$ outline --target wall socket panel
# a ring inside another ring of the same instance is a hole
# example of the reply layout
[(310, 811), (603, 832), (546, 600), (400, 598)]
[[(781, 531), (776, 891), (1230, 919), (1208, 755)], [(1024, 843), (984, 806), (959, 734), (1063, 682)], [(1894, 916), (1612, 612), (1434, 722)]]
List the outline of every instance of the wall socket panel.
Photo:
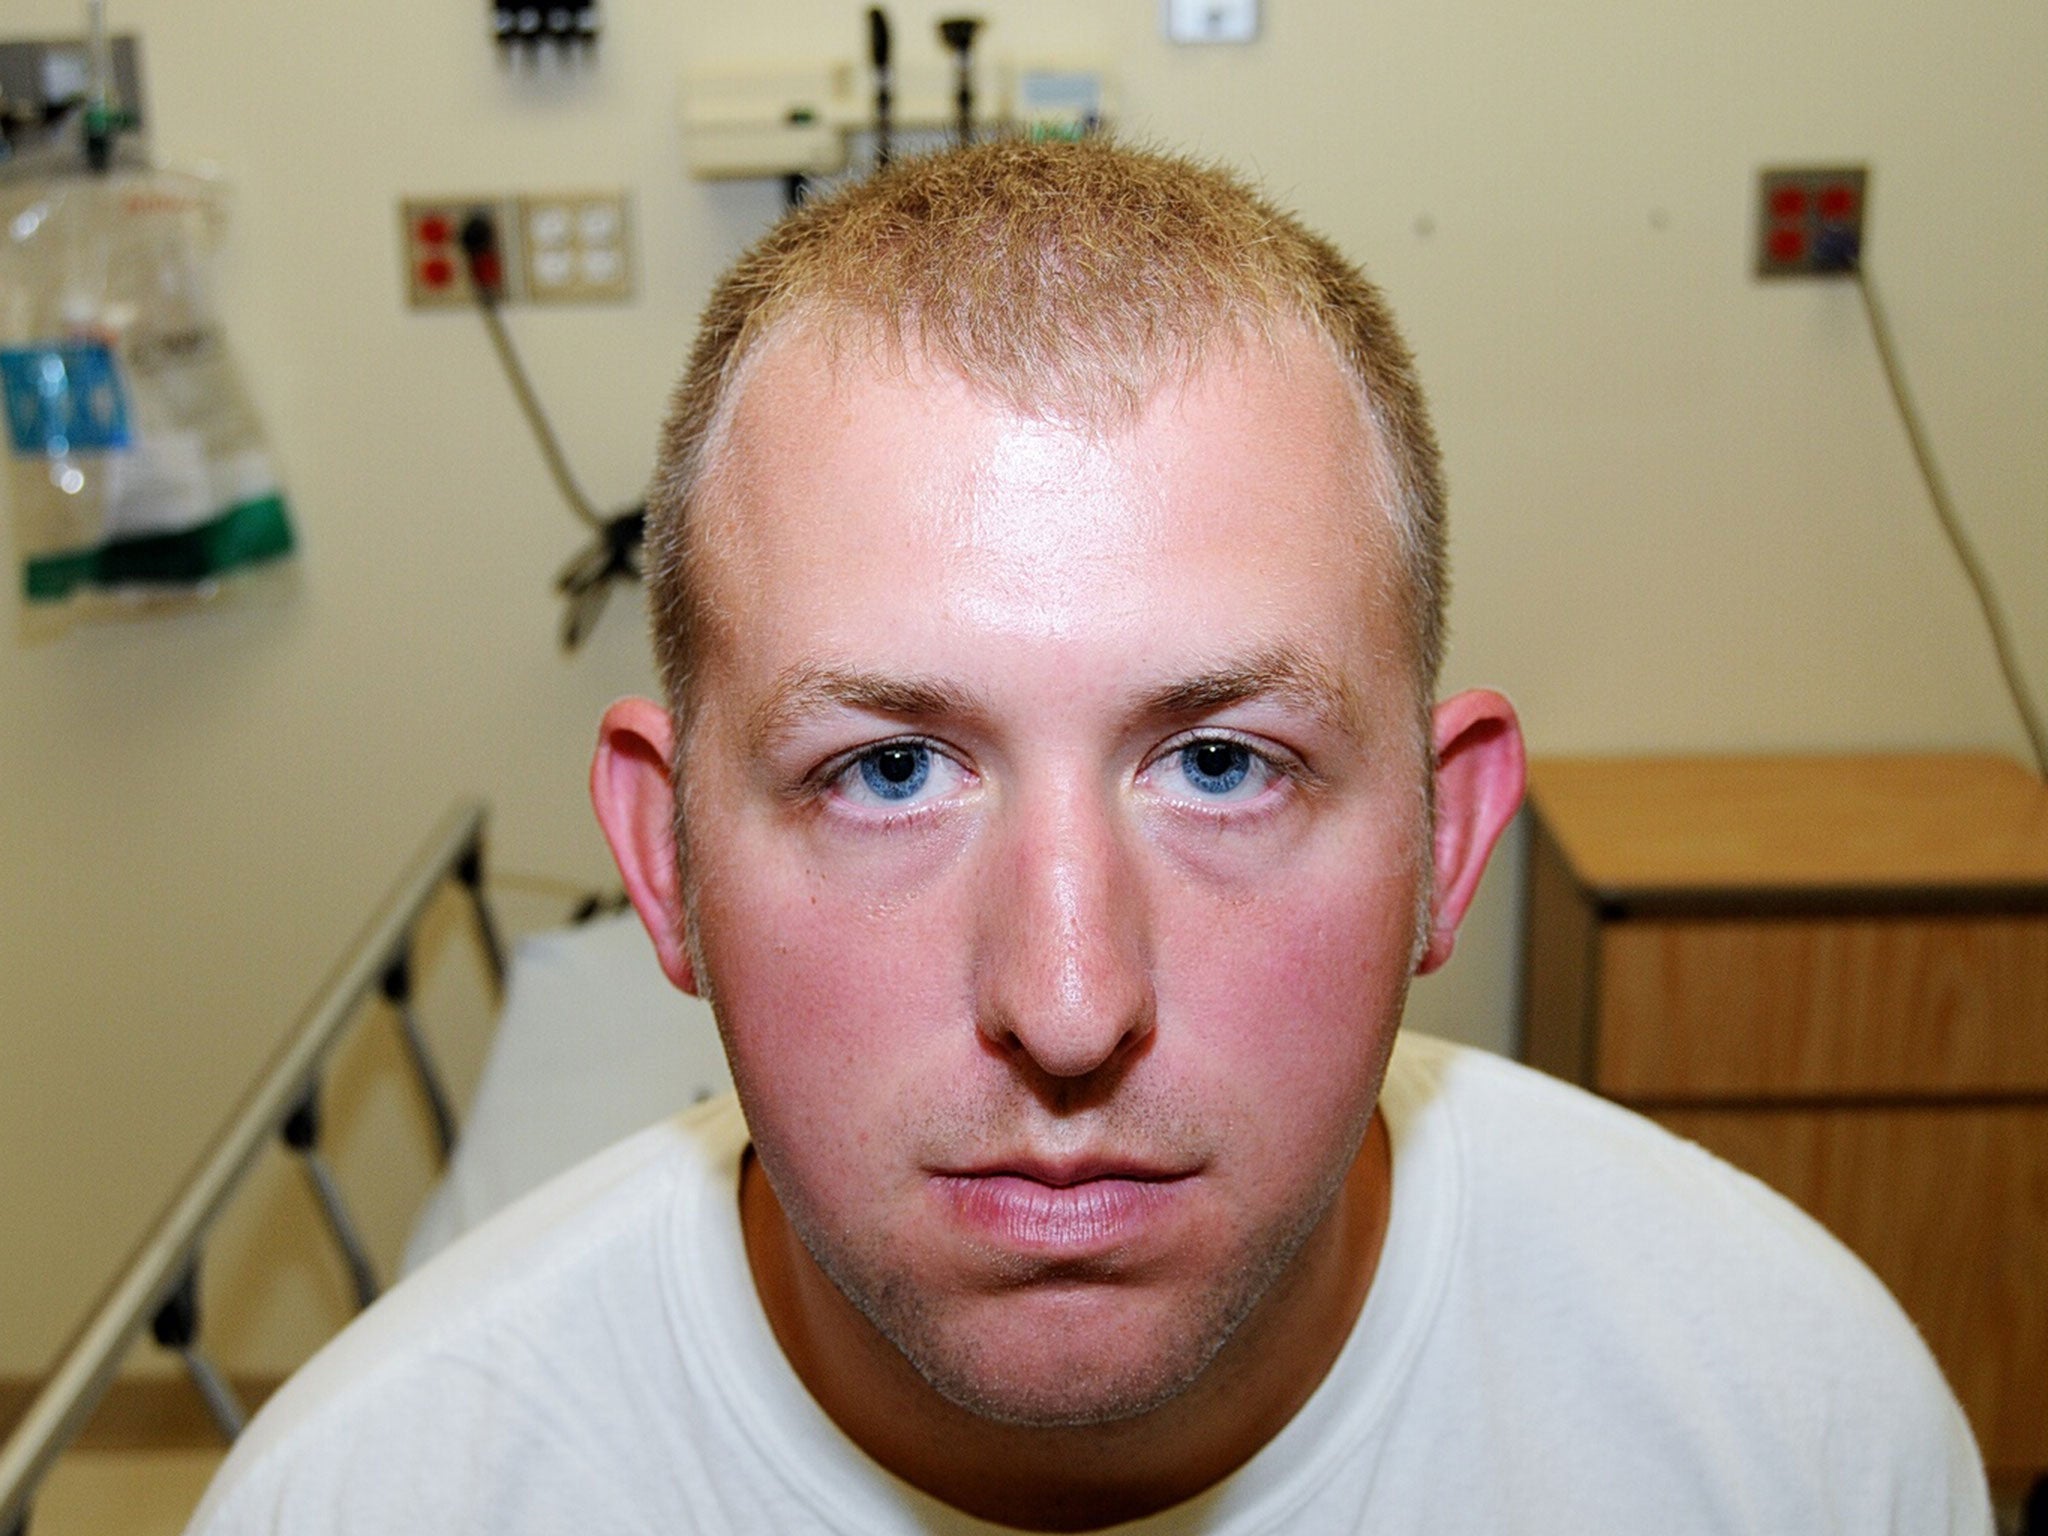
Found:
[(1162, 30), (1169, 41), (1182, 44), (1247, 44), (1256, 40), (1259, 30), (1259, 0), (1161, 0)]
[(575, 192), (550, 195), (529, 195), (519, 198), (521, 247), (528, 299), (535, 303), (617, 302), (633, 297), (627, 197), (623, 192)]
[(460, 242), (461, 230), (472, 216), (488, 216), (497, 230), (500, 248), (501, 302), (516, 303), (522, 299), (514, 284), (521, 271), (513, 249), (519, 222), (516, 199), (454, 195), (438, 197), (413, 197), (400, 200), (401, 254), (405, 264), (408, 304), (415, 309), (469, 307), (476, 299), (465, 251)]
[(1855, 272), (1864, 249), (1868, 186), (1868, 167), (1856, 165), (1769, 168), (1760, 172), (1758, 180), (1756, 270), (1758, 277), (1845, 277)]
[(400, 203), (401, 253), (405, 264), (408, 303), (419, 310), (473, 305), (476, 295), (460, 234), (470, 219), (481, 214), (490, 219), (497, 233), (499, 303), (510, 305), (621, 302), (634, 296), (628, 195), (621, 191), (578, 191), (541, 194), (493, 194), (403, 198)]

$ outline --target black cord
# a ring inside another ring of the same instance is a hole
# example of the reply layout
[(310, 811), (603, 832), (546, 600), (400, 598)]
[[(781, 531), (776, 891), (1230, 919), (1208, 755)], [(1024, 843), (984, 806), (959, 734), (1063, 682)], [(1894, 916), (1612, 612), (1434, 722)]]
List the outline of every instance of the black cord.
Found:
[(568, 602), (560, 632), (563, 649), (574, 652), (596, 627), (614, 581), (640, 579), (646, 508), (643, 503), (609, 516), (600, 512), (579, 486), (500, 316), (501, 284), (485, 259), (496, 255), (496, 231), (489, 219), (479, 213), (467, 221), (460, 234), (480, 318), (557, 488), (571, 512), (596, 533), (593, 542), (573, 556), (556, 578), (555, 586)]
[(1939, 523), (1974, 592), (1993, 645), (2002, 676), (2028, 738), (2039, 776), (2048, 782), (2048, 738), (2021, 677), (2001, 609), (1985, 572), (1956, 516), (1896, 359), (1892, 339), (1873, 285), (1860, 259), (1850, 266), (1871, 329), (1882, 368)]
[(501, 365), (559, 491), (572, 512), (593, 528), (601, 528), (605, 520), (577, 483), (498, 311), (502, 295), (502, 280), (497, 269), (498, 247), (496, 230), (492, 220), (480, 213), (470, 216), (459, 233), (478, 310)]
[(631, 903), (622, 887), (593, 888), (581, 882), (562, 877), (527, 871), (508, 870), (494, 865), (489, 881), (490, 887), (499, 892), (509, 891), (569, 900), (573, 903), (565, 919), (571, 925), (580, 925), (599, 915), (607, 915), (625, 910)]
[(565, 650), (575, 651), (594, 629), (602, 613), (614, 581), (639, 580), (642, 576), (641, 554), (644, 543), (645, 504), (620, 513), (603, 524), (595, 540), (571, 558), (556, 578), (556, 588), (568, 600), (560, 636)]

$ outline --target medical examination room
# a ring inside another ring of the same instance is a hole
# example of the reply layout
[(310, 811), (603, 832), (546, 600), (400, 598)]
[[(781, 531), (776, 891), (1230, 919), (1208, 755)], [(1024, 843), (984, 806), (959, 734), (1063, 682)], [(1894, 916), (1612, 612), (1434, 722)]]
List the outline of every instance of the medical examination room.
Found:
[(0, 22), (0, 350), (10, 428), (0, 510), (0, 1443), (0, 1536), (180, 1532), (251, 1414), (359, 1313), (470, 1230), (607, 1145), (731, 1087), (708, 1006), (675, 990), (623, 892), (587, 788), (601, 715), (622, 696), (659, 696), (642, 571), (658, 435), (715, 282), (786, 213), (963, 141), (1121, 142), (1221, 166), (1328, 238), (1388, 295), (1428, 398), (1449, 491), (1449, 634), (1438, 694), (1499, 689), (1520, 717), (1529, 788), (1477, 888), (1449, 963), (1414, 981), (1402, 1026), (1548, 1073), (1701, 1145), (1799, 1206), (1882, 1279), (1955, 1394), (2002, 1531), (2048, 1533), (2048, 376), (2048, 9), (2032, 0), (1521, 4), (1401, 0), (758, 0), (7, 1)]

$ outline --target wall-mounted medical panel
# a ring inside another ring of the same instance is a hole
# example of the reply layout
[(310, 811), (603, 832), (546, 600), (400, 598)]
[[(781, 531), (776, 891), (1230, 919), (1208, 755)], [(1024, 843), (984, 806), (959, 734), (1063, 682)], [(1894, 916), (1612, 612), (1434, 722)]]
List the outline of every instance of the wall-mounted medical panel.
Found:
[[(721, 65), (687, 73), (682, 82), (682, 129), (690, 173), (705, 179), (756, 178), (787, 175), (830, 176), (848, 169), (854, 138), (872, 130), (876, 120), (873, 77), (865, 67), (849, 61), (822, 60), (806, 63)], [(974, 70), (974, 120), (977, 132), (1018, 131), (1045, 137), (1079, 137), (1104, 125), (1114, 113), (1107, 71), (1089, 62), (995, 60), (977, 60)], [(938, 58), (900, 63), (893, 72), (892, 126), (904, 136), (949, 129), (956, 123), (957, 82), (953, 63)]]

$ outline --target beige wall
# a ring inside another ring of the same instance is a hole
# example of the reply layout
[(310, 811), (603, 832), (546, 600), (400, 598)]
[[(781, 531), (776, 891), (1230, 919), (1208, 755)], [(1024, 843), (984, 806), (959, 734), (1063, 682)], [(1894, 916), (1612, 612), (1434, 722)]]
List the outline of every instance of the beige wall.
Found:
[[(579, 782), (597, 709), (649, 680), (636, 621), (616, 611), (585, 655), (557, 655), (549, 580), (574, 543), (472, 317), (401, 309), (393, 205), (400, 192), (628, 185), (637, 201), (643, 296), (628, 308), (514, 316), (518, 338), (594, 495), (623, 503), (641, 487), (658, 412), (712, 273), (775, 213), (774, 187), (689, 181), (675, 130), (680, 72), (719, 59), (774, 56), (786, 37), (858, 46), (854, 4), (616, 0), (593, 67), (537, 81), (498, 68), (476, 3), (301, 6), (262, 0), (114, 0), (115, 21), (144, 35), (160, 151), (223, 164), (240, 194), (221, 290), (232, 332), (281, 456), (306, 549), (295, 581), (269, 600), (0, 650), (0, 1372), (34, 1371), (171, 1187), (411, 846), (459, 791), (493, 799), (499, 864), (594, 882), (606, 869)], [(1856, 156), (1874, 165), (1872, 259), (1955, 493), (2003, 590), (2038, 694), (2048, 685), (2048, 13), (2034, 0), (1721, 5), (1268, 0), (1266, 37), (1249, 50), (1177, 51), (1158, 41), (1154, 0), (991, 0), (992, 46), (1112, 60), (1131, 127), (1250, 167), (1373, 268), (1397, 302), (1433, 393), (1454, 483), (1458, 583), (1451, 679), (1509, 689), (1540, 752), (2019, 745), (1966, 594), (1933, 530), (1850, 290), (1757, 284), (1746, 276), (1752, 174), (1767, 160)], [(280, 1226), (303, 1196), (270, 1177), (235, 1218), (211, 1297), (231, 1363), (256, 1370), (290, 1363), (338, 1309), (333, 1264)], [(1500, 1046), (1511, 1040), (1517, 868), (1496, 871), (1452, 972), (1419, 988), (1414, 1012), (1429, 1027)], [(375, 1028), (349, 1062), (343, 1161), (389, 1254), (424, 1162), (369, 1150), (375, 1128), (418, 1131)], [(436, 970), (436, 1021), (468, 1075), (483, 1007), (454, 945)], [(7, 32), (72, 31), (73, 0), (8, 0)], [(898, 31), (922, 48), (934, 7), (897, 4)], [(256, 1283), (255, 1252), (286, 1256), (281, 1283)]]

